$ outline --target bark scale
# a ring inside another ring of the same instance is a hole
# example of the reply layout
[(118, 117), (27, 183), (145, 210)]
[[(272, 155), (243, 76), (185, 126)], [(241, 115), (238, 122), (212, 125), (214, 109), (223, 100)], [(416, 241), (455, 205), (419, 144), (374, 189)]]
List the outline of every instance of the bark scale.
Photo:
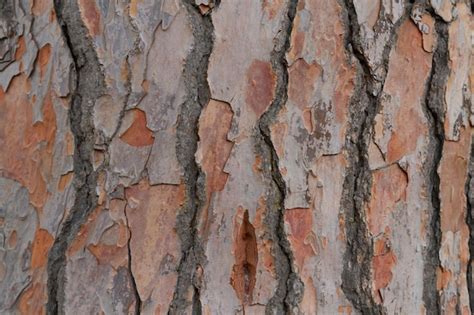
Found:
[(473, 69), (471, 55), (472, 10), (470, 1), (327, 0), (261, 0), (257, 1), (169, 0), (92, 1), (0, 0), (0, 197), (0, 292), (0, 313), (30, 314), (264, 314), (470, 314), (474, 306), (473, 258), (474, 254), (472, 114)]

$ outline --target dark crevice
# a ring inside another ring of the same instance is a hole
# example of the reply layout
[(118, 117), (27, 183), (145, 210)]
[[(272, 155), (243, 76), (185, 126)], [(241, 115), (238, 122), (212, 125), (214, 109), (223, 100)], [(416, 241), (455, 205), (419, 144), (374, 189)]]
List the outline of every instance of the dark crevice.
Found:
[(97, 181), (97, 175), (93, 168), (91, 157), (94, 145), (94, 126), (92, 116), (92, 110), (96, 99), (101, 95), (104, 88), (104, 77), (94, 49), (87, 30), (82, 21), (77, 3), (73, 1), (62, 1), (56, 0), (54, 4), (55, 12), (59, 23), (62, 29), (62, 34), (69, 49), (73, 60), (72, 79), (73, 83), (69, 116), (71, 127), (75, 142), (74, 161), (74, 186), (76, 190), (76, 195), (74, 203), (48, 255), (47, 271), (48, 275), (48, 299), (45, 311), (49, 314), (63, 314), (66, 257), (66, 252), (80, 228), (97, 204), (97, 198), (95, 190)]
[(467, 281), (469, 300), (471, 311), (474, 310), (474, 282), (473, 275), (474, 251), (474, 207), (474, 142), (474, 136), (471, 140), (471, 148), (469, 164), (469, 169), (468, 176), (465, 189), (467, 201), (467, 208), (466, 223), (468, 226), (470, 234), (469, 235), (469, 259), (467, 267)]
[(347, 40), (349, 53), (353, 54), (356, 58), (362, 71), (357, 79), (359, 85), (351, 103), (350, 128), (346, 144), (350, 162), (343, 186), (344, 194), (342, 204), (345, 210), (346, 222), (347, 245), (342, 281), (342, 289), (346, 296), (356, 309), (363, 314), (382, 314), (382, 308), (375, 303), (372, 295), (371, 276), (371, 262), (373, 255), (373, 245), (365, 222), (364, 205), (370, 194), (371, 174), (368, 163), (367, 149), (369, 144), (373, 121), (377, 111), (378, 98), (370, 92), (372, 82), (371, 69), (364, 55), (361, 51), (360, 44), (356, 42), (359, 32), (359, 27), (353, 3), (346, 1), (346, 7), (349, 19)]
[(292, 251), (284, 229), (284, 219), (286, 191), (286, 185), (279, 169), (279, 159), (271, 139), (270, 128), (274, 121), (276, 116), (285, 104), (288, 98), (288, 68), (286, 54), (290, 47), (290, 42), (294, 19), (296, 15), (298, 0), (291, 0), (288, 4), (286, 15), (282, 21), (281, 30), (275, 39), (275, 44), (271, 56), (272, 68), (277, 78), (274, 99), (267, 111), (262, 115), (258, 123), (258, 133), (256, 137), (258, 149), (269, 167), (264, 169), (264, 175), (271, 180), (267, 206), (269, 211), (265, 218), (266, 224), (273, 229), (272, 233), (278, 242), (273, 249), (279, 281), (275, 294), (267, 305), (266, 313), (295, 313), (302, 298), (303, 290), (303, 284), (294, 268)]
[(424, 253), (425, 259), (423, 289), (423, 299), (426, 309), (429, 314), (437, 314), (441, 313), (440, 306), (439, 296), (437, 288), (437, 271), (440, 267), (439, 251), (441, 246), (440, 213), (440, 179), (437, 171), (440, 163), (443, 147), (445, 137), (444, 132), (444, 95), (445, 87), (449, 72), (448, 38), (449, 36), (447, 24), (439, 17), (435, 15), (435, 27), (438, 39), (436, 48), (433, 55), (433, 63), (427, 87), (426, 97), (424, 107), (424, 111), (428, 121), (430, 141), (430, 153), (425, 165), (425, 170), (427, 177), (427, 185), (431, 200), (431, 218), (427, 235), (428, 245)]
[[(469, 256), (466, 271), (466, 277), (469, 301), (469, 305), (472, 313), (474, 312), (474, 283), (473, 274), (474, 252), (474, 179), (474, 137), (471, 132), (471, 146), (470, 155), (468, 161), (468, 172), (465, 185), (466, 207), (466, 217), (465, 221), (469, 231), (468, 247), (469, 251)], [(471, 106), (473, 101), (469, 84), (463, 86), (463, 96), (464, 110), (468, 117), (472, 117), (474, 113)], [(469, 126), (466, 131), (464, 132), (469, 132)], [(472, 6), (471, 4), (471, 9), (474, 9)], [(472, 127), (471, 123), (470, 127)]]
[(205, 255), (197, 235), (197, 226), (198, 214), (205, 200), (204, 175), (195, 160), (195, 154), (198, 142), (198, 120), (203, 107), (210, 101), (210, 91), (207, 80), (207, 73), (210, 55), (212, 51), (214, 38), (214, 28), (212, 23), (211, 14), (202, 16), (192, 0), (183, 0), (183, 4), (186, 8), (194, 39), (193, 46), (186, 59), (183, 74), (186, 93), (186, 100), (181, 106), (177, 124), (177, 144), (176, 148), (178, 159), (184, 172), (184, 179), (186, 194), (186, 200), (178, 215), (176, 227), (181, 243), (182, 256), (178, 268), (178, 279), (172, 303), (168, 312), (170, 314), (179, 314), (186, 313), (190, 305), (187, 297), (190, 287), (194, 291), (191, 308), (193, 314), (201, 314), (200, 292), (201, 282), (198, 271), (205, 262)]
[(349, 56), (354, 56), (357, 62), (358, 70), (357, 84), (350, 105), (350, 122), (346, 140), (346, 152), (349, 162), (343, 186), (343, 195), (341, 205), (345, 214), (345, 222), (347, 245), (344, 261), (344, 269), (342, 275), (342, 289), (347, 298), (361, 314), (384, 314), (384, 309), (374, 301), (372, 289), (372, 275), (371, 266), (373, 255), (373, 241), (369, 234), (365, 216), (365, 204), (370, 199), (372, 178), (368, 160), (368, 148), (372, 137), (374, 121), (376, 115), (380, 109), (381, 97), (388, 69), (389, 55), (397, 39), (397, 30), (407, 17), (411, 7), (407, 7), (404, 15), (391, 29), (390, 38), (385, 45), (381, 63), (384, 68), (382, 74), (377, 76), (371, 66), (362, 46), (361, 32), (353, 2), (349, 0), (344, 0), (343, 4), (347, 15), (346, 26), (346, 50)]

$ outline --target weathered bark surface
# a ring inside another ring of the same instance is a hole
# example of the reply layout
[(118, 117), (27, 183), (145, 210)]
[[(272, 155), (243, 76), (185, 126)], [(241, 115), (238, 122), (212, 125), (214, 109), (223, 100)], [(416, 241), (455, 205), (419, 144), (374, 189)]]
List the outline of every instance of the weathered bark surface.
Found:
[(474, 304), (474, 165), (472, 140), (474, 72), (471, 56), (472, 10), (470, 1), (334, 0), (134, 0), (126, 1), (72, 0), (0, 0), (0, 267), (0, 314), (471, 314)]

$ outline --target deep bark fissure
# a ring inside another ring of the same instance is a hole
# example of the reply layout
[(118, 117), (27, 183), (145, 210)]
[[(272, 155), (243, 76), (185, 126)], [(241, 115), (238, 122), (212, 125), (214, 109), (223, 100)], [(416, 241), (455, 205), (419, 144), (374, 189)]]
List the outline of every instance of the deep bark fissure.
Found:
[(373, 246), (365, 219), (364, 206), (370, 195), (370, 189), (372, 180), (367, 157), (368, 144), (374, 119), (376, 114), (377, 98), (366, 92), (368, 79), (361, 79), (367, 73), (358, 76), (362, 82), (358, 90), (359, 94), (353, 98), (351, 106), (351, 125), (346, 143), (349, 165), (347, 169), (343, 187), (342, 205), (344, 209), (347, 244), (344, 261), (344, 269), (342, 275), (342, 288), (345, 295), (358, 311), (364, 314), (382, 314), (382, 308), (374, 302), (372, 291), (372, 280), (371, 263), (373, 255)]
[(473, 274), (474, 252), (474, 217), (473, 213), (474, 199), (474, 182), (473, 178), (474, 174), (474, 136), (471, 140), (471, 147), (469, 165), (468, 175), (465, 188), (465, 191), (467, 203), (466, 211), (467, 211), (466, 219), (466, 223), (469, 229), (469, 259), (467, 267), (467, 274), (466, 272), (468, 291), (470, 308), (474, 311), (474, 291)]
[[(351, 157), (343, 188), (343, 196), (346, 219), (347, 249), (345, 255), (345, 262), (342, 277), (342, 290), (357, 310), (365, 314), (378, 314), (382, 313), (380, 306), (376, 305), (373, 299), (371, 289), (371, 272), (370, 267), (373, 254), (372, 244), (364, 218), (364, 203), (370, 193), (371, 177), (367, 157), (367, 150), (371, 129), (376, 112), (377, 98), (368, 92), (370, 79), (370, 68), (363, 54), (357, 48), (354, 37), (359, 32), (355, 10), (352, 3), (346, 2), (346, 8), (349, 20), (348, 27), (348, 35), (349, 53), (353, 53), (364, 73), (359, 73), (357, 82), (361, 82), (358, 88), (358, 92), (352, 101), (351, 108), (351, 125), (349, 133), (353, 138), (347, 141), (348, 156)], [(359, 106), (363, 105), (363, 111)]]
[(210, 55), (212, 51), (214, 39), (214, 29), (210, 13), (202, 16), (192, 0), (184, 0), (182, 4), (186, 7), (194, 39), (193, 46), (186, 59), (183, 74), (186, 93), (186, 100), (181, 106), (177, 124), (177, 143), (176, 148), (178, 159), (184, 171), (184, 179), (186, 195), (185, 204), (178, 215), (176, 227), (181, 243), (182, 256), (178, 268), (178, 279), (172, 303), (169, 310), (169, 314), (182, 314), (188, 306), (186, 302), (189, 288), (192, 287), (194, 291), (192, 305), (192, 314), (201, 314), (200, 291), (201, 281), (194, 272), (205, 263), (205, 255), (197, 234), (197, 226), (198, 214), (205, 201), (205, 176), (194, 158), (198, 144), (198, 122), (202, 109), (210, 101), (210, 90), (207, 80), (207, 73)]
[(273, 254), (277, 263), (275, 264), (278, 276), (278, 283), (276, 291), (267, 306), (266, 313), (272, 313), (276, 312), (295, 313), (302, 298), (303, 284), (294, 267), (292, 250), (285, 231), (284, 224), (285, 201), (286, 195), (286, 185), (279, 168), (279, 159), (274, 145), (271, 139), (270, 128), (279, 112), (285, 104), (288, 98), (288, 68), (286, 54), (290, 47), (290, 41), (298, 0), (292, 0), (288, 2), (287, 10), (281, 25), (280, 31), (274, 41), (275, 45), (271, 53), (271, 64), (277, 79), (274, 98), (268, 109), (261, 117), (258, 123), (257, 145), (261, 154), (265, 155), (263, 160), (269, 162), (268, 168), (264, 168), (264, 174), (271, 182), (267, 205), (269, 210), (264, 221), (273, 229), (273, 233), (277, 240), (277, 245), (273, 249)]
[(365, 205), (371, 195), (372, 175), (368, 160), (368, 148), (372, 136), (375, 117), (380, 108), (382, 94), (388, 70), (389, 55), (397, 39), (397, 30), (406, 18), (411, 6), (407, 6), (403, 15), (393, 26), (390, 34), (390, 38), (385, 45), (382, 58), (382, 64), (384, 71), (381, 77), (377, 77), (364, 53), (361, 42), (360, 27), (353, 2), (349, 0), (343, 0), (343, 6), (346, 12), (346, 50), (348, 55), (352, 55), (357, 61), (358, 70), (356, 88), (350, 104), (350, 121), (346, 139), (346, 155), (348, 159), (348, 165), (343, 186), (343, 195), (341, 204), (345, 215), (345, 222), (347, 245), (344, 260), (344, 269), (342, 275), (342, 290), (347, 298), (361, 314), (383, 314), (384, 310), (381, 305), (376, 303), (373, 296), (371, 263), (373, 256), (373, 241), (369, 234), (365, 213)]
[(64, 38), (73, 60), (73, 68), (70, 72), (74, 75), (73, 81), (75, 85), (72, 89), (71, 102), (69, 113), (71, 128), (75, 140), (74, 163), (74, 186), (76, 190), (75, 201), (48, 255), (47, 271), (48, 277), (48, 299), (45, 311), (49, 314), (65, 313), (63, 308), (66, 260), (66, 252), (77, 234), (80, 228), (97, 204), (97, 198), (95, 190), (97, 182), (97, 174), (94, 170), (91, 158), (94, 145), (94, 126), (92, 116), (92, 110), (96, 99), (101, 95), (104, 88), (104, 79), (99, 62), (86, 28), (83, 23), (77, 3), (73, 1), (63, 2), (55, 0), (54, 5), (56, 16), (61, 27)]
[(425, 252), (425, 259), (423, 289), (423, 300), (427, 311), (431, 314), (439, 314), (441, 310), (437, 285), (437, 272), (440, 267), (439, 251), (441, 247), (440, 210), (440, 179), (438, 173), (438, 168), (441, 160), (445, 136), (444, 133), (444, 90), (449, 73), (448, 58), (448, 39), (449, 37), (447, 24), (437, 16), (435, 16), (435, 28), (438, 40), (433, 56), (433, 63), (427, 86), (427, 91), (424, 106), (424, 111), (429, 123), (430, 149), (430, 154), (425, 165), (425, 172), (427, 172), (427, 185), (431, 200), (431, 217), (427, 237), (428, 241), (428, 245)]

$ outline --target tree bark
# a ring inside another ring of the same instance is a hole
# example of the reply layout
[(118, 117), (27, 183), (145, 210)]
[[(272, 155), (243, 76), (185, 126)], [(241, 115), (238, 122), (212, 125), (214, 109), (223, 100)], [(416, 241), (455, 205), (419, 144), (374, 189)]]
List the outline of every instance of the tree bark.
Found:
[(474, 307), (474, 209), (474, 166), (472, 141), (474, 68), (471, 59), (472, 6), (469, 1), (333, 0), (136, 0), (124, 1), (72, 0), (0, 0), (0, 267), (0, 314), (471, 314)]

